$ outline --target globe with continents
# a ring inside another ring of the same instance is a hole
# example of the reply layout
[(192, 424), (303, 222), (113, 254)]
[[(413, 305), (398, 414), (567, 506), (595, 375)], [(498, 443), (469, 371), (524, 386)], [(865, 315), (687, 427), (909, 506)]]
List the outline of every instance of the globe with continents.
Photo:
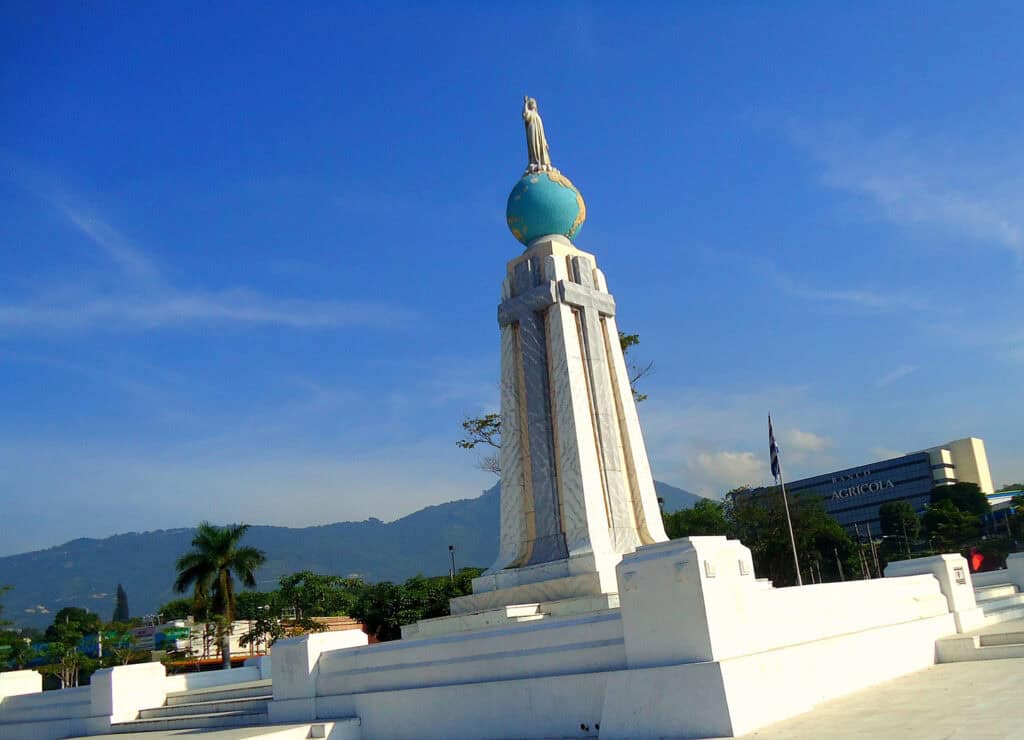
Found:
[(539, 237), (550, 235), (561, 235), (571, 240), (576, 236), (586, 217), (586, 207), (581, 194), (568, 178), (553, 168), (545, 171), (528, 172), (516, 184), (509, 195), (506, 211), (507, 224), (517, 240), (526, 245)]

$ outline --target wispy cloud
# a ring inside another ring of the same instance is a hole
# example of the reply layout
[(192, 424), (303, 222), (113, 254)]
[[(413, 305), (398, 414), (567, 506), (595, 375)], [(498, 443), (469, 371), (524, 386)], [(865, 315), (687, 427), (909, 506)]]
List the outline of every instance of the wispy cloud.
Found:
[(781, 271), (775, 265), (768, 263), (766, 269), (779, 289), (790, 296), (811, 301), (822, 301), (849, 305), (872, 311), (888, 312), (893, 311), (930, 311), (932, 306), (926, 301), (904, 292), (881, 293), (865, 288), (843, 289), (827, 289), (812, 287)]
[(882, 376), (875, 383), (875, 388), (882, 388), (891, 384), (911, 374), (916, 370), (915, 366), (907, 364), (903, 364)]
[(1020, 217), (1018, 179), (990, 175), (1002, 169), (1003, 162), (975, 163), (953, 158), (950, 154), (956, 150), (946, 142), (933, 141), (912, 132), (894, 132), (872, 137), (851, 126), (814, 127), (792, 121), (786, 128), (790, 139), (813, 158), (821, 168), (821, 181), (828, 187), (861, 196), (871, 203), (878, 214), (891, 222), (914, 226), (923, 225), (937, 228), (963, 238), (1009, 250), (1020, 259), (1024, 257), (1024, 221)]
[(59, 295), (41, 294), (15, 302), (0, 303), (0, 331), (13, 332), (37, 331), (108, 330), (141, 330), (198, 325), (264, 325), (307, 330), (363, 327), (386, 329), (406, 328), (414, 324), (416, 317), (410, 309), (383, 302), (322, 301), (274, 297), (242, 286), (213, 291), (196, 290), (172, 284), (147, 253), (99, 215), (60, 196), (47, 199), (66, 221), (91, 243), (112, 269), (102, 290), (84, 280), (72, 290), (61, 291)]
[(832, 441), (828, 438), (814, 433), (801, 430), (796, 428), (792, 428), (786, 432), (786, 442), (788, 446), (796, 450), (811, 452), (817, 452), (826, 449), (832, 445)]
[(903, 289), (894, 288), (883, 293), (863, 287), (832, 289), (813, 286), (781, 268), (771, 260), (760, 255), (725, 249), (704, 248), (699, 251), (703, 258), (711, 262), (719, 262), (742, 267), (761, 276), (767, 276), (779, 291), (789, 296), (803, 300), (839, 304), (865, 312), (898, 312), (902, 311), (929, 312), (936, 310), (934, 306), (926, 300)]

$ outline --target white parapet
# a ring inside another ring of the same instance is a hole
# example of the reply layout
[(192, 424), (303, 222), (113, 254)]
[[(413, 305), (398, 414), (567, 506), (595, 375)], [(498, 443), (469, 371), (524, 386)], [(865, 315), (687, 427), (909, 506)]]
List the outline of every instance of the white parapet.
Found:
[(1007, 561), (1007, 571), (1008, 581), (1016, 585), (1021, 592), (1024, 592), (1024, 553), (1015, 553), (1008, 556)]
[(315, 633), (278, 641), (273, 648), (272, 683), (274, 700), (269, 706), (270, 720), (275, 723), (282, 722), (310, 721), (316, 718), (315, 698), (317, 693), (316, 686), (320, 671), (320, 658), (323, 653), (368, 645), (368, 636), (360, 630), (345, 630), (343, 631)]
[(90, 698), (93, 716), (104, 718), (110, 723), (122, 722), (136, 719), (140, 710), (162, 706), (166, 699), (167, 688), (166, 681), (166, 670), (161, 663), (142, 663), (98, 670), (92, 676), (90, 682)]
[(885, 570), (885, 578), (910, 576), (926, 574), (934, 576), (938, 581), (940, 589), (946, 598), (950, 612), (954, 613), (958, 632), (965, 632), (975, 629), (983, 623), (984, 617), (983, 611), (977, 607), (971, 573), (965, 558), (958, 554), (942, 554), (933, 556), (889, 563)]
[(628, 670), (614, 673), (608, 679), (601, 723), (601, 738), (734, 736), (811, 709), (815, 704), (934, 664), (936, 637), (955, 632), (955, 624), (936, 579), (931, 574), (898, 579), (851, 582), (766, 590), (755, 581), (748, 548), (721, 537), (696, 537), (642, 548), (623, 559), (618, 568), (623, 629)]
[(42, 677), (39, 672), (32, 670), (21, 670), (0, 673), (0, 709), (5, 698), (15, 696), (42, 692)]

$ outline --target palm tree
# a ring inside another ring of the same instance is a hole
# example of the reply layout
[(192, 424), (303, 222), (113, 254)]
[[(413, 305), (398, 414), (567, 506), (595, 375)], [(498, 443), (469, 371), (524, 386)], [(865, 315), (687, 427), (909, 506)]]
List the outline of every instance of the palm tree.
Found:
[(234, 617), (236, 604), (235, 587), (235, 576), (246, 587), (256, 586), (255, 570), (266, 561), (265, 552), (250, 546), (239, 547), (239, 542), (250, 525), (238, 524), (219, 527), (204, 521), (199, 524), (192, 542), (192, 549), (177, 560), (176, 567), (178, 575), (174, 585), (177, 592), (184, 592), (192, 585), (196, 603), (204, 603), (211, 613), (221, 617), (226, 626), (221, 637), (224, 668), (230, 668), (230, 627)]

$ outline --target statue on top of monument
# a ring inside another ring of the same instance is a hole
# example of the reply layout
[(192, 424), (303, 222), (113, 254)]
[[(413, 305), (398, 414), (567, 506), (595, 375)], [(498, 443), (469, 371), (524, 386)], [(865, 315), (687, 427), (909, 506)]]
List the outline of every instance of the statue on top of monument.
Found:
[(524, 96), (524, 104), (522, 115), (525, 126), (529, 162), (527, 172), (534, 172), (549, 171), (553, 169), (551, 162), (542, 120), (537, 107), (537, 101), (532, 97)]

